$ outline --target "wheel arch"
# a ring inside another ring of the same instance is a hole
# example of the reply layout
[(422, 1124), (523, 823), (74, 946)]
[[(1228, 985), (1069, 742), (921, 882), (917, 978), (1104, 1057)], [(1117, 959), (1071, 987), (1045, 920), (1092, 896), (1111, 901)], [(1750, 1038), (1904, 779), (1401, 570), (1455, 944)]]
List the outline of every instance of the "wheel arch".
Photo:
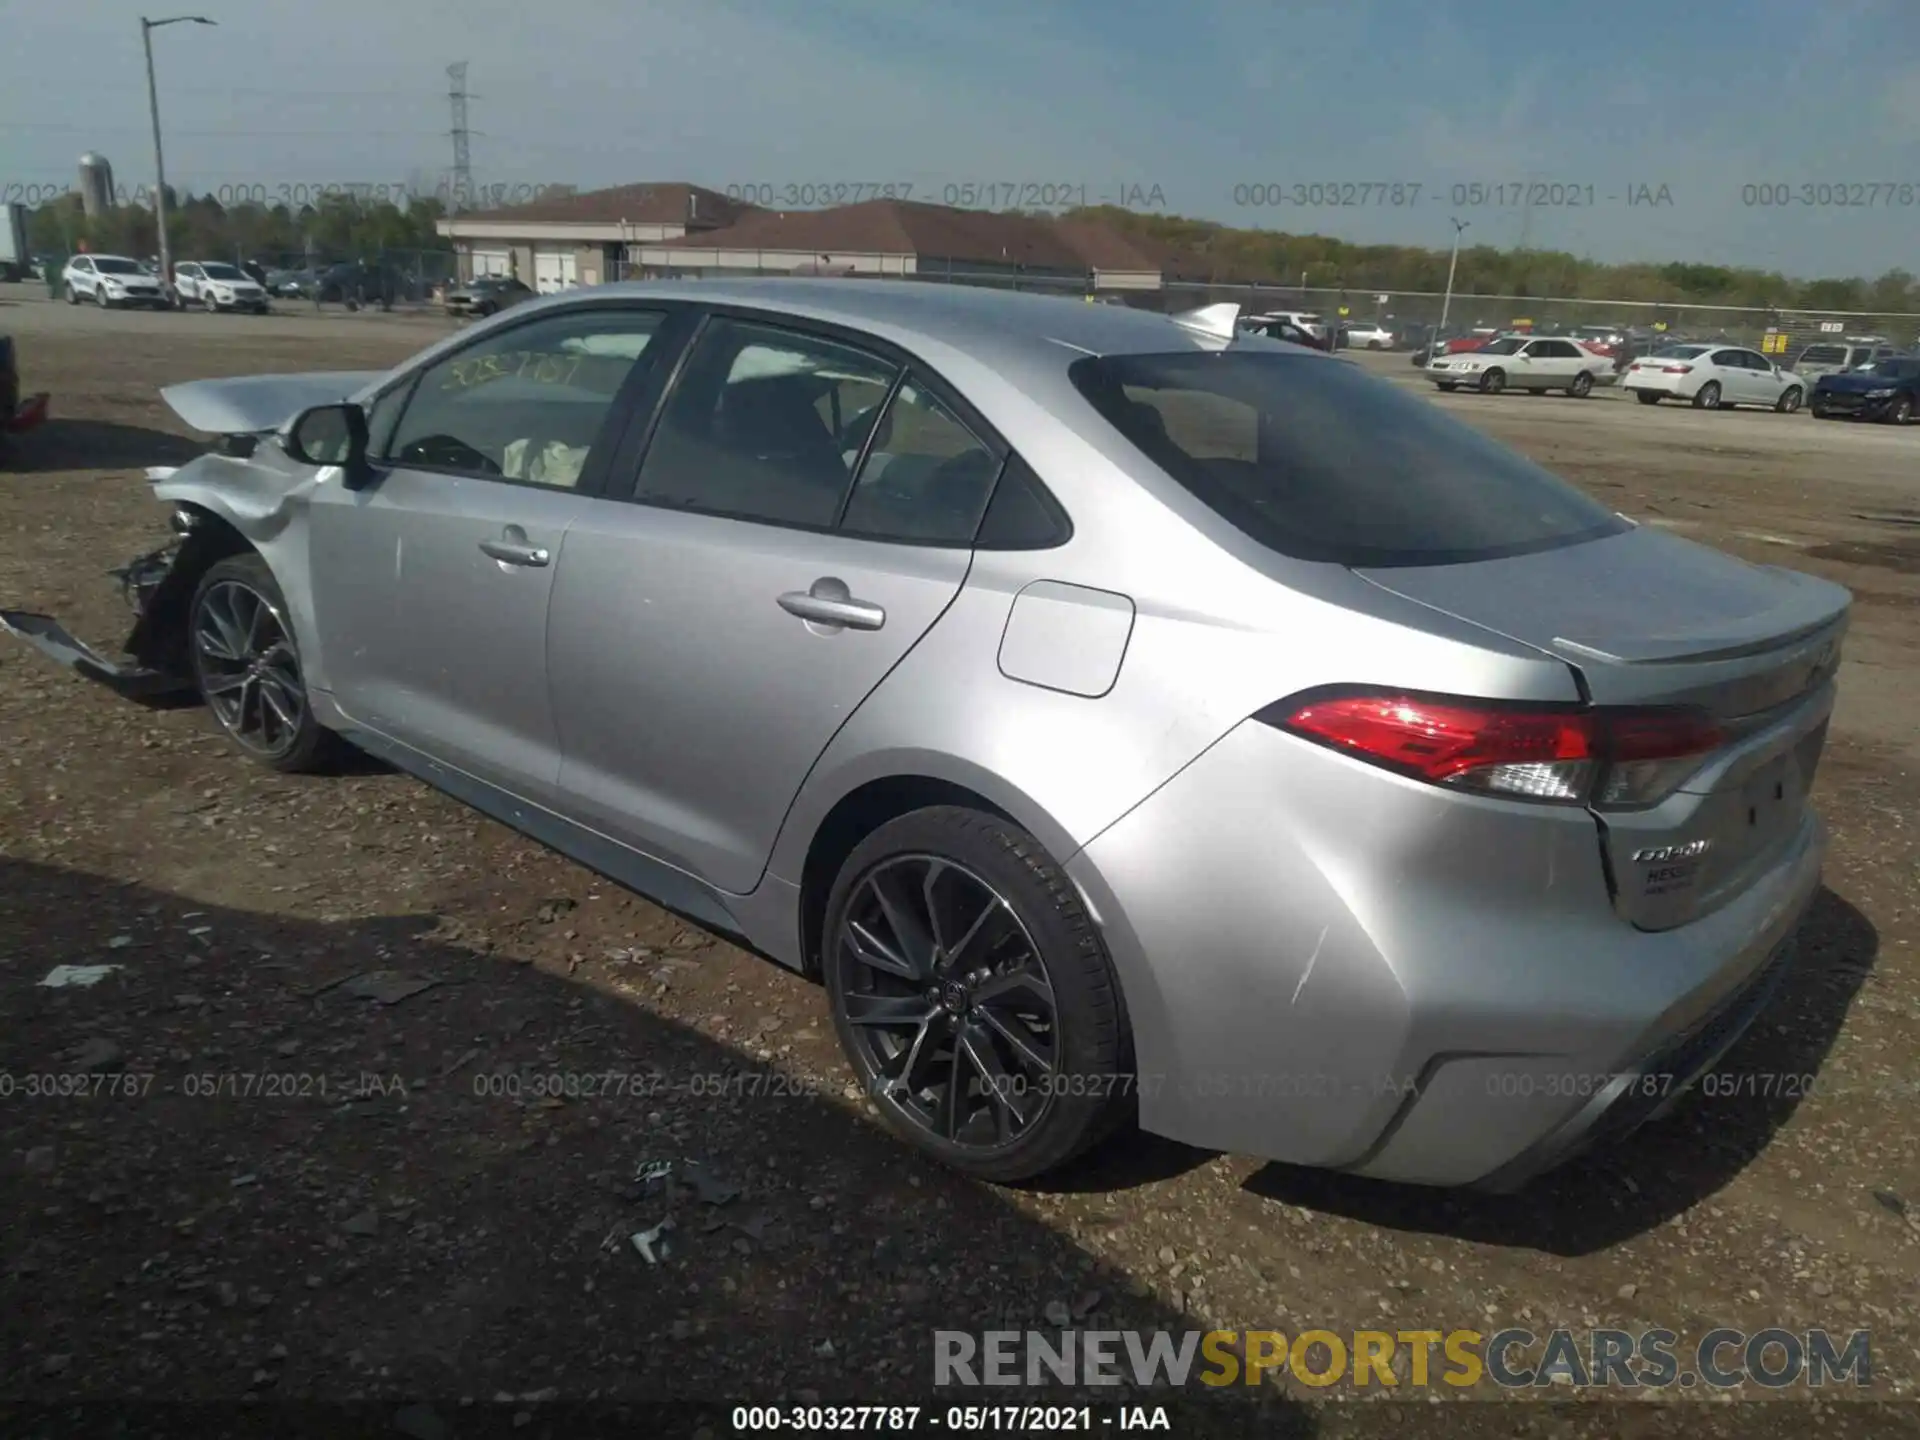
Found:
[(188, 611), (202, 575), (217, 562), (235, 554), (259, 552), (233, 522), (210, 508), (190, 501), (177, 501), (174, 521), (183, 534), (179, 551), (163, 580), (157, 585), (142, 610), (126, 646), (128, 652), (147, 666), (172, 674), (186, 674), (187, 661), (185, 650)]
[(977, 767), (954, 757), (922, 757), (910, 763), (864, 768), (869, 772), (849, 777), (832, 800), (817, 799), (801, 821), (776, 849), (774, 872), (798, 883), (797, 922), (801, 970), (817, 979), (827, 899), (842, 864), (860, 842), (880, 826), (914, 810), (941, 805), (957, 805), (994, 815), (1029, 831), (1063, 870), (1080, 846), (1035, 800)]

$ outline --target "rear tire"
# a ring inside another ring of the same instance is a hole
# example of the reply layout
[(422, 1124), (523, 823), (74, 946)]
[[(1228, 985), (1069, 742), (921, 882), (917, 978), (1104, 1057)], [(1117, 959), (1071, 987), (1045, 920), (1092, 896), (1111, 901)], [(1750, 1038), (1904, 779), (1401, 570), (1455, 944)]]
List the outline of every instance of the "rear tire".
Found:
[(964, 1174), (997, 1183), (1018, 1183), (1063, 1166), (1109, 1134), (1132, 1113), (1133, 1044), (1118, 980), (1076, 888), (1034, 837), (1000, 816), (942, 805), (913, 812), (881, 826), (854, 849), (833, 884), (822, 934), (822, 966), (836, 1031), (860, 1083), (889, 1127), (908, 1144)]
[(187, 647), (196, 684), (214, 719), (236, 748), (256, 762), (286, 774), (324, 771), (336, 757), (341, 742), (315, 719), (300, 664), (285, 597), (264, 560), (251, 551), (215, 562), (200, 578), (188, 611)]
[(66, 302), (70, 305), (77, 306), (80, 302), (80, 296), (78, 292), (70, 283), (64, 286)]
[(1647, 391), (1635, 391), (1635, 398), (1643, 405), (1656, 405), (1664, 398), (1660, 393)]
[(1700, 387), (1694, 396), (1692, 402), (1694, 409), (1714, 409), (1721, 408), (1722, 389), (1718, 383), (1710, 381)]
[(1574, 398), (1587, 398), (1591, 393), (1593, 386), (1593, 378), (1591, 374), (1583, 371), (1575, 376), (1568, 390), (1568, 394)]
[(1479, 387), (1482, 393), (1493, 395), (1501, 393), (1506, 388), (1506, 377), (1503, 370), (1494, 369), (1486, 372), (1481, 379)]

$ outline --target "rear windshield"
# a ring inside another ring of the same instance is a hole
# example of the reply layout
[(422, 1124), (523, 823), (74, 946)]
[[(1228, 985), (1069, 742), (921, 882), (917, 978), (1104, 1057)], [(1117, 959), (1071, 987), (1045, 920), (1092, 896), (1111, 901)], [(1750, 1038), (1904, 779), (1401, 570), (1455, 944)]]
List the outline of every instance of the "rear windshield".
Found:
[(1348, 364), (1316, 356), (1236, 351), (1092, 357), (1075, 362), (1068, 371), (1077, 388), (1128, 440), (1210, 508), (1261, 544), (1290, 558), (1371, 567), (1464, 563), (1549, 549), (1624, 531), (1627, 523), (1565, 482), (1422, 398)]
[(1832, 345), (1814, 345), (1804, 349), (1799, 358), (1800, 363), (1833, 364), (1845, 363), (1849, 355), (1848, 347)]

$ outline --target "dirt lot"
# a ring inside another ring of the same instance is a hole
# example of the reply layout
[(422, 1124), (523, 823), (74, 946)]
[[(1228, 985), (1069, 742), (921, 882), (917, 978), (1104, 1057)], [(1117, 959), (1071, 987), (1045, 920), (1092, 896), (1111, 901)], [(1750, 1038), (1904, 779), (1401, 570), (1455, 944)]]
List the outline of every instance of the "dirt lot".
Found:
[[(409, 1412), (411, 1433), (462, 1433), (462, 1396), (535, 1416), (558, 1399), (672, 1397), (736, 1404), (929, 1395), (933, 1330), (1085, 1326), (1383, 1329), (1666, 1327), (1693, 1341), (1712, 1327), (1871, 1330), (1873, 1397), (1920, 1395), (1920, 976), (1916, 820), (1920, 778), (1920, 435), (1767, 414), (1646, 411), (1619, 398), (1439, 397), (1630, 515), (1851, 586), (1859, 605), (1818, 799), (1834, 830), (1833, 858), (1789, 989), (1726, 1064), (1719, 1088), (1622, 1146), (1498, 1200), (1355, 1182), (1123, 1136), (1058, 1187), (1013, 1193), (960, 1183), (887, 1140), (854, 1095), (814, 987), (719, 943), (409, 780), (369, 764), (325, 780), (276, 777), (234, 758), (200, 710), (136, 708), (7, 642), (0, 654), (0, 1205), (0, 1398), (364, 1399)], [(0, 475), (0, 603), (56, 613), (110, 646), (128, 620), (103, 571), (164, 537), (140, 468), (196, 454), (155, 387), (199, 376), (391, 364), (443, 331), (439, 321), (366, 315), (252, 317), (97, 314), (15, 294), (0, 309), (55, 417)], [(1317, 1392), (1296, 1381), (1176, 1410), (1175, 1433), (1448, 1434), (1705, 1434), (1706, 1386), (1645, 1404), (1427, 1409), (1411, 1432), (1343, 1383)], [(1914, 1414), (1832, 1406), (1814, 1423), (1797, 1388), (1766, 1430), (1904, 1434)], [(594, 1098), (536, 1098), (544, 1075), (619, 1077)], [(119, 966), (91, 989), (39, 985), (60, 964)], [(96, 1074), (87, 1095), (34, 1095), (35, 1076)], [(671, 1217), (664, 1261), (650, 1265), (628, 1237)], [(1363, 361), (1414, 385), (1403, 355)], [(665, 1182), (636, 1178), (650, 1160), (676, 1164)]]

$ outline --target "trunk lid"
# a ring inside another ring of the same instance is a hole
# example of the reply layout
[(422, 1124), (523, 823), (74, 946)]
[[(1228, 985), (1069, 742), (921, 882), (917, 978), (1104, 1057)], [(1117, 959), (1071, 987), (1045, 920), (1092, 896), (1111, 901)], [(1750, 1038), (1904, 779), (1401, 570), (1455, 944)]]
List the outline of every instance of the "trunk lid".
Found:
[(1724, 742), (1672, 793), (1647, 809), (1595, 811), (1618, 911), (1642, 929), (1667, 929), (1704, 914), (1742, 891), (1777, 861), (1798, 836), (1824, 740), (1851, 597), (1844, 588), (1799, 572), (1752, 564), (1647, 526), (1623, 534), (1560, 549), (1473, 564), (1360, 570), (1360, 577), (1383, 589), (1540, 649), (1572, 666), (1595, 706), (1684, 706), (1707, 711), (1720, 726)]

